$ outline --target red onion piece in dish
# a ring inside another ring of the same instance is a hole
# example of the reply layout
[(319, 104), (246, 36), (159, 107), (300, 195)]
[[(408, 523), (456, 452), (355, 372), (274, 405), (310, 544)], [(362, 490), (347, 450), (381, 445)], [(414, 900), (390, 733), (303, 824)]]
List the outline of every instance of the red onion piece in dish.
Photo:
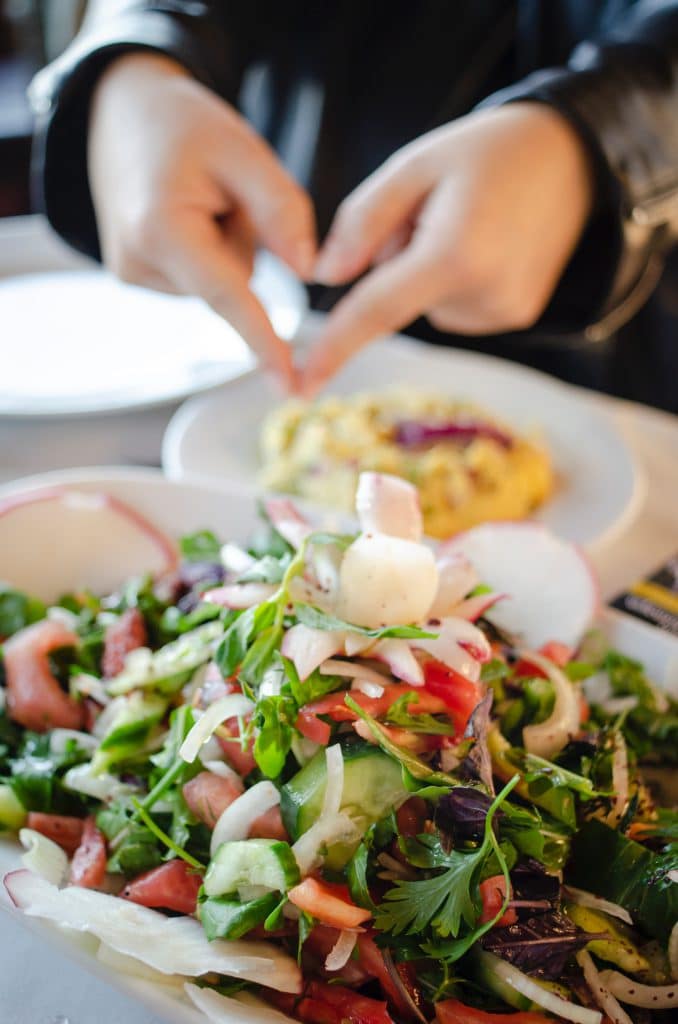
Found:
[(356, 511), (363, 533), (381, 533), (416, 542), (422, 539), (423, 523), (418, 493), (413, 485), (398, 477), (374, 472), (364, 472), (360, 474), (356, 497)]
[(306, 679), (315, 669), (328, 659), (342, 652), (344, 648), (345, 635), (344, 631), (315, 629), (298, 622), (286, 632), (281, 645), (281, 653), (292, 661), (302, 681)]
[(263, 505), (266, 513), (275, 530), (294, 548), (299, 548), (305, 539), (312, 531), (311, 526), (298, 511), (294, 505), (289, 499), (282, 497), (274, 497), (265, 499)]
[(477, 439), (486, 439), (494, 441), (506, 449), (512, 447), (513, 443), (511, 436), (493, 424), (469, 418), (460, 418), (440, 423), (412, 420), (402, 420), (395, 424), (394, 440), (396, 444), (407, 448), (420, 447), (448, 440), (469, 443)]

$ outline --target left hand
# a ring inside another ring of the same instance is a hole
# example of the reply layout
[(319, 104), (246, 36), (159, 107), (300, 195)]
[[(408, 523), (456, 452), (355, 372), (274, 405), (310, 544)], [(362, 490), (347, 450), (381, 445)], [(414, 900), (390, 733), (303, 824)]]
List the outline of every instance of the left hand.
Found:
[(315, 278), (323, 284), (344, 284), (373, 267), (333, 308), (301, 375), (301, 388), (308, 395), (315, 393), (351, 355), (375, 337), (399, 329), (424, 313), (437, 329), (471, 335), (492, 334), (531, 327), (543, 312), (578, 242), (591, 210), (593, 185), (587, 153), (573, 128), (556, 110), (538, 103), (521, 102), (472, 114), (429, 133), (401, 149), (342, 202), (316, 264)]

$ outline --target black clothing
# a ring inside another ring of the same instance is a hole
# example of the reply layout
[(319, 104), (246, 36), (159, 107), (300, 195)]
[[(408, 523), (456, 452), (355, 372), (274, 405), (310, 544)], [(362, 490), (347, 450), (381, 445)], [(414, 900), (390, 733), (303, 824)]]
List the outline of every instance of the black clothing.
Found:
[[(528, 99), (553, 105), (573, 124), (590, 153), (596, 176), (595, 207), (585, 234), (544, 316), (533, 330), (479, 340), (440, 334), (419, 321), (412, 329), (432, 341), (490, 351), (542, 367), (570, 380), (678, 411), (678, 265), (665, 257), (678, 231), (678, 1), (670, 0), (366, 0), (273, 2), (266, 0), (106, 0), (64, 55), (39, 75), (31, 89), (38, 122), (35, 162), (41, 203), (54, 227), (77, 248), (98, 255), (98, 239), (86, 172), (87, 109), (93, 85), (107, 61), (132, 48), (148, 48), (177, 58), (199, 79), (242, 109), (311, 193), (324, 232), (339, 201), (397, 148), (428, 130), (478, 106)], [(316, 305), (328, 307), (333, 293), (317, 288), (312, 292)]]

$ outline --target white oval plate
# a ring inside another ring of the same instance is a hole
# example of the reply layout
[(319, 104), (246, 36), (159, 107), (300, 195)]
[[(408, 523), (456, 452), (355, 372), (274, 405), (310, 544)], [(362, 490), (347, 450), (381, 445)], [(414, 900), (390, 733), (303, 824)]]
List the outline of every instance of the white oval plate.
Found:
[[(24, 274), (0, 281), (1, 354), (3, 370), (0, 380), (0, 416), (68, 416), (118, 411), (174, 402), (252, 370), (256, 360), (240, 334), (198, 299), (167, 295), (121, 283), (101, 269)], [(304, 287), (285, 266), (264, 252), (258, 257), (251, 288), (259, 295), (279, 335), (289, 339), (295, 334), (307, 305)]]
[[(591, 548), (607, 543), (627, 527), (640, 508), (645, 485), (626, 444), (611, 421), (592, 404), (586, 392), (564, 384), (540, 372), (489, 356), (452, 349), (434, 348), (401, 336), (372, 344), (347, 365), (326, 390), (343, 396), (360, 391), (376, 391), (405, 386), (477, 402), (519, 430), (537, 428), (551, 451), (558, 479), (556, 494), (535, 515), (560, 536)], [(258, 439), (263, 416), (279, 399), (271, 383), (257, 373), (244, 376), (209, 395), (190, 400), (173, 415), (163, 441), (163, 468), (175, 480), (193, 474), (220, 481), (229, 480), (256, 483), (258, 471)]]

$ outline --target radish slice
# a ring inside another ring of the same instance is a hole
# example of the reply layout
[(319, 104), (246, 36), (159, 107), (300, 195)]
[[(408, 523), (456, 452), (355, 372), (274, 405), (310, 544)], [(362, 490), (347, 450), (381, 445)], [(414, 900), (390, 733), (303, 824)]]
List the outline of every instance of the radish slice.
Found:
[(337, 971), (344, 967), (350, 958), (356, 945), (358, 938), (358, 931), (342, 930), (335, 944), (328, 954), (325, 961), (325, 969), (329, 972)]
[(463, 619), (449, 618), (442, 619), (438, 625), (435, 621), (429, 625), (431, 629), (439, 634), (437, 638), (428, 640), (416, 639), (410, 641), (411, 646), (424, 650), (437, 660), (465, 676), (475, 683), (480, 677), (480, 662), (488, 659), (492, 651), (484, 634), (472, 624)]
[(69, 873), (69, 860), (67, 855), (59, 845), (40, 833), (30, 828), (22, 828), (19, 832), (19, 839), (26, 852), (22, 856), (21, 860), (25, 868), (51, 884), (60, 887), (65, 883)]
[(678, 1006), (678, 983), (661, 986), (654, 986), (641, 984), (634, 979), (630, 979), (615, 970), (605, 970), (600, 973), (600, 981), (617, 999), (626, 1004), (655, 1010), (673, 1008)]
[(379, 641), (369, 652), (369, 656), (374, 659), (385, 663), (395, 677), (413, 686), (421, 686), (424, 682), (424, 676), (422, 668), (415, 658), (409, 643), (403, 638), (386, 638)]
[(258, 1001), (252, 1002), (225, 996), (211, 989), (187, 983), (184, 987), (185, 992), (193, 1004), (214, 1024), (290, 1024), (290, 1018)]
[[(127, 579), (149, 572), (157, 577), (176, 566), (177, 554), (174, 543), (134, 509), (113, 496), (104, 493), (75, 491), (64, 488), (49, 488), (17, 495), (0, 501), (0, 578), (11, 581), (12, 585), (50, 602), (64, 592), (76, 591), (85, 587), (97, 593), (109, 593)], [(31, 557), (26, 559), (26, 539), (31, 536)]]
[(343, 554), (338, 546), (330, 544), (319, 544), (312, 546), (309, 562), (318, 587), (327, 602), (332, 600), (338, 591), (339, 583), (339, 570)]
[(574, 546), (555, 537), (546, 527), (533, 523), (507, 523), (484, 524), (457, 536), (444, 546), (445, 553), (461, 552), (472, 562), (481, 580), (492, 587), (494, 591), (507, 593), (508, 599), (489, 611), (487, 617), (500, 628), (520, 637), (526, 645), (536, 648), (554, 638), (574, 648), (593, 619), (599, 604), (598, 586), (588, 563), (582, 553)]
[(364, 535), (358, 537), (346, 551), (341, 565), (338, 610), (340, 617), (352, 623), (370, 628), (419, 622), (426, 617), (435, 595), (437, 586), (437, 571), (434, 556), (430, 549), (413, 541), (381, 534)]
[(210, 841), (210, 855), (214, 855), (221, 844), (228, 841), (247, 839), (252, 822), (280, 803), (280, 794), (272, 782), (265, 780), (256, 784), (247, 790), (225, 809), (216, 824)]
[(203, 595), (203, 601), (232, 609), (246, 609), (265, 602), (275, 594), (279, 588), (275, 585), (253, 582), (251, 583), (233, 583), (207, 590)]
[(451, 609), (449, 614), (453, 617), (466, 619), (467, 621), (474, 622), (482, 616), (499, 601), (506, 598), (506, 594), (491, 593), (487, 594), (482, 594), (468, 598), (458, 604)]
[(519, 651), (519, 657), (542, 670), (553, 685), (555, 693), (555, 702), (551, 715), (544, 721), (538, 724), (526, 726), (523, 730), (523, 745), (528, 752), (550, 760), (563, 749), (579, 729), (580, 707), (577, 690), (560, 669), (545, 657), (532, 651)]
[(288, 498), (274, 497), (265, 500), (263, 504), (265, 512), (275, 530), (294, 548), (299, 548), (305, 539), (312, 531), (310, 524), (303, 518), (294, 505)]
[(218, 726), (227, 719), (246, 715), (254, 709), (254, 703), (241, 694), (235, 693), (221, 698), (210, 705), (191, 728), (179, 749), (179, 756), (188, 763), (193, 763), (196, 759), (203, 744), (209, 740)]
[(298, 623), (285, 632), (281, 646), (281, 653), (292, 661), (302, 681), (308, 678), (314, 670), (329, 658), (342, 652), (344, 647), (345, 633), (341, 631), (315, 629), (307, 626), (302, 623)]
[(580, 950), (577, 954), (576, 958), (581, 967), (586, 981), (594, 999), (600, 1008), (607, 1016), (613, 1024), (633, 1024), (633, 1022), (601, 980), (600, 975), (589, 953), (585, 950)]
[(423, 522), (417, 489), (411, 484), (396, 476), (372, 472), (361, 472), (356, 493), (356, 512), (362, 531), (367, 534), (381, 533), (415, 542), (420, 541), (423, 533)]
[(451, 614), (453, 609), (479, 582), (476, 570), (467, 558), (460, 552), (444, 553), (437, 561), (438, 575), (438, 589), (429, 614), (435, 617), (441, 617)]
[(301, 988), (301, 976), (295, 961), (270, 942), (207, 940), (199, 921), (186, 916), (170, 918), (161, 913), (100, 892), (73, 886), (60, 890), (24, 869), (5, 875), (4, 884), (14, 904), (28, 916), (49, 920), (64, 927), (92, 934), (118, 952), (135, 958), (164, 974), (183, 974), (194, 978), (212, 972), (240, 978), (287, 992), (298, 993)]

